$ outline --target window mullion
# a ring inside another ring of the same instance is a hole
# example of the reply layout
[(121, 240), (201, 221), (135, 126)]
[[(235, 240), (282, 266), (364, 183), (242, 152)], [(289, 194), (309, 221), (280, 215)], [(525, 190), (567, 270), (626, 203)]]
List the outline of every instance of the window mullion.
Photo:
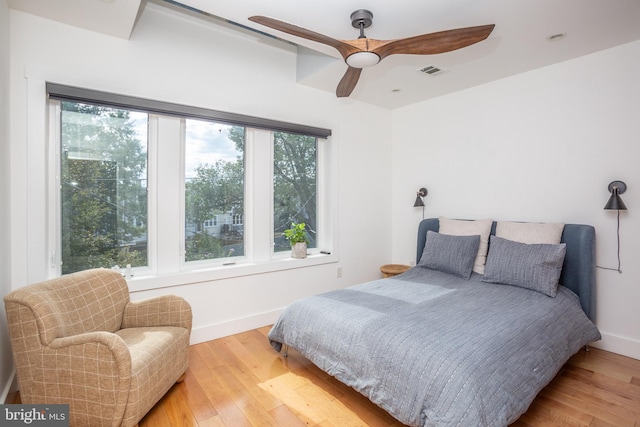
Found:
[(272, 132), (258, 129), (247, 129), (246, 158), (246, 180), (245, 193), (247, 218), (245, 220), (245, 228), (250, 231), (246, 245), (251, 260), (255, 262), (267, 262), (271, 257), (273, 245), (272, 218), (273, 183), (272, 172), (273, 155), (272, 150)]
[(48, 145), (49, 157), (52, 161), (49, 165), (48, 198), (48, 224), (49, 260), (49, 277), (56, 277), (60, 275), (61, 269), (61, 208), (61, 200), (60, 191), (61, 187), (60, 170), (61, 124), (60, 126), (61, 114), (60, 101), (50, 101), (48, 106), (50, 119), (49, 124), (49, 138), (50, 144)]
[(326, 139), (317, 139), (317, 160), (318, 164), (317, 171), (317, 202), (318, 226), (317, 247), (322, 251), (329, 253), (336, 250), (333, 244), (336, 239), (336, 227), (337, 219), (335, 213), (335, 196), (337, 192), (335, 175), (337, 170), (337, 165), (331, 161), (336, 157), (331, 154), (332, 147)]
[(181, 263), (180, 242), (184, 233), (184, 225), (178, 219), (182, 217), (182, 208), (179, 202), (182, 192), (183, 180), (180, 162), (175, 160), (182, 157), (180, 144), (183, 119), (165, 116), (157, 116), (157, 140), (151, 145), (156, 147), (156, 159), (154, 171), (155, 189), (149, 188), (150, 194), (156, 194), (156, 225), (153, 239), (157, 253), (155, 271), (159, 274), (173, 273), (179, 270)]

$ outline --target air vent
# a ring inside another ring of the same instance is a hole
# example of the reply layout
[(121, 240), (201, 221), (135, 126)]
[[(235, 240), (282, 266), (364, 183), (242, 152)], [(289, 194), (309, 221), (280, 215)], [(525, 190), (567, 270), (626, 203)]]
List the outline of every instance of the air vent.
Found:
[(422, 72), (429, 75), (433, 75), (438, 74), (442, 72), (442, 70), (436, 67), (432, 66), (428, 66), (421, 69), (419, 70)]

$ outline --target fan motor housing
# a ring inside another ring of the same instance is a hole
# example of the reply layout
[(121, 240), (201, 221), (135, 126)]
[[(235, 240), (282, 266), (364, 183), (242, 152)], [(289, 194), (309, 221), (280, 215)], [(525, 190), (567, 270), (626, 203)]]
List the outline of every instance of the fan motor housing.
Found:
[(359, 29), (361, 28), (369, 28), (372, 24), (373, 14), (368, 10), (360, 9), (355, 11), (351, 14), (350, 18), (352, 22), (352, 26)]

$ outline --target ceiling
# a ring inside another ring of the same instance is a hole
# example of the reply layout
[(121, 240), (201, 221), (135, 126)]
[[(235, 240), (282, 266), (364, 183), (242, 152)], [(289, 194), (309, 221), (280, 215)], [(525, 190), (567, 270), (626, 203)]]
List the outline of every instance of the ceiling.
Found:
[[(298, 83), (334, 93), (337, 85), (347, 68), (337, 51), (328, 46), (272, 30), (248, 20), (251, 15), (264, 15), (321, 33), (336, 39), (357, 39), (358, 31), (351, 26), (350, 15), (356, 9), (367, 9), (374, 13), (373, 24), (366, 32), (368, 37), (383, 40), (400, 38), (451, 29), (495, 23), (495, 29), (485, 41), (453, 52), (434, 55), (391, 55), (372, 68), (364, 69), (356, 87), (349, 99), (340, 99), (336, 102), (350, 102), (354, 99), (389, 108), (399, 107), (567, 60), (640, 39), (640, 1), (634, 0), (333, 0), (311, 1), (289, 0), (178, 0), (148, 0), (174, 9), (176, 13), (204, 12), (201, 16), (213, 25), (223, 25), (222, 21), (205, 17), (211, 15), (239, 24), (237, 31), (257, 30), (298, 46)], [(47, 18), (117, 37), (127, 39), (135, 28), (136, 19), (148, 2), (141, 0), (9, 0), (10, 7)], [(419, 70), (429, 66), (438, 67), (441, 71), (431, 75)]]

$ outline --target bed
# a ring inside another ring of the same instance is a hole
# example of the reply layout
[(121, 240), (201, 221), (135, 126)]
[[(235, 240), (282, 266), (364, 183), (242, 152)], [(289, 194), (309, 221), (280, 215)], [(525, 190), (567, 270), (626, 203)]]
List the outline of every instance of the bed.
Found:
[[(449, 234), (439, 231), (444, 219), (433, 218), (421, 221), (418, 232), (416, 266), (397, 276), (373, 281), (303, 299), (287, 307), (269, 332), (270, 344), (278, 351), (294, 348), (324, 371), (355, 389), (403, 423), (412, 426), (506, 426), (524, 413), (540, 390), (551, 381), (566, 361), (588, 343), (601, 339), (594, 322), (594, 258), (595, 230), (587, 225), (563, 224), (556, 243), (526, 243), (495, 236), (500, 224), (490, 220), (485, 221), (486, 236), (465, 231)], [(482, 240), (486, 240), (484, 258), (481, 264)]]

